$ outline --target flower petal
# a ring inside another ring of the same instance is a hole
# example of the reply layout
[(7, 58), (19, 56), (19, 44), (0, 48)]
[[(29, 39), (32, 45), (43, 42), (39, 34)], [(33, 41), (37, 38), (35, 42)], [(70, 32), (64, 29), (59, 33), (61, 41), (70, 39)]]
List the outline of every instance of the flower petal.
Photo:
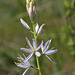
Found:
[(45, 55), (49, 60), (55, 64), (57, 64), (52, 60), (46, 55)]
[(33, 49), (33, 48), (30, 42), (26, 36), (26, 38), (27, 42), (30, 48)]
[(30, 29), (29, 25), (22, 19), (20, 19), (21, 22), (25, 28)]
[[(26, 61), (25, 65), (31, 66), (30, 65), (29, 61)], [(25, 59), (25, 61), (27, 57), (23, 54), (23, 55)]]
[(21, 59), (23, 61), (25, 60), (19, 55), (18, 59)]
[(24, 62), (28, 61), (32, 56), (34, 52), (32, 53), (28, 56), (26, 58)]
[(26, 60), (26, 57), (23, 53), (23, 55)]
[(28, 70), (30, 68), (27, 68), (23, 73), (22, 75), (26, 75), (25, 74)]
[(33, 38), (33, 46), (35, 50), (36, 48), (36, 42)]
[(49, 42), (49, 39), (45, 44), (43, 50), (44, 53), (45, 51), (45, 50)]
[(15, 64), (19, 67), (24, 68), (28, 68), (29, 66), (30, 65), (25, 65), (25, 63), (16, 63), (15, 61)]
[(37, 48), (36, 51), (40, 49), (43, 45), (43, 39), (41, 43)]
[(36, 33), (38, 32), (39, 26), (37, 22), (35, 29)]
[(47, 45), (45, 50), (43, 51), (46, 52), (47, 51), (50, 45), (51, 41), (50, 39), (49, 42)]
[(35, 52), (35, 55), (39, 57), (41, 56), (40, 52)]
[(20, 50), (21, 50), (28, 53), (32, 53), (31, 49), (25, 48), (20, 48)]
[(44, 54), (49, 55), (56, 53), (58, 50), (56, 49), (54, 50), (49, 50)]

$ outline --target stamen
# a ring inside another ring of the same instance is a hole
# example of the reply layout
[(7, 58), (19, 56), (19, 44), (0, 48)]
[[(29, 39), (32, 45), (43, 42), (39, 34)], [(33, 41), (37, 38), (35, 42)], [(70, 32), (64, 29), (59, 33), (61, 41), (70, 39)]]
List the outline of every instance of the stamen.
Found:
[(28, 48), (28, 46), (25, 47)]
[(35, 50), (31, 50), (34, 52), (35, 52)]
[(17, 60), (20, 62), (21, 62), (21, 59)]

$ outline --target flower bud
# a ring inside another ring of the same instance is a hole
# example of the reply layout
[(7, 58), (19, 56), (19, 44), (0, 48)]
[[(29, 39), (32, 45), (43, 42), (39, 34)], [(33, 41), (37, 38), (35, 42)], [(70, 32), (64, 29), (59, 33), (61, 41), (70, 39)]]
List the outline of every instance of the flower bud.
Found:
[(26, 0), (26, 3), (29, 4), (30, 2), (30, 0)]
[(34, 3), (30, 2), (29, 13), (29, 15), (30, 19), (33, 19), (33, 4)]
[(35, 4), (34, 0), (31, 0), (32, 3)]
[(20, 19), (20, 20), (23, 25), (23, 26), (29, 30), (30, 28), (28, 24), (22, 19)]
[(45, 26), (45, 24), (42, 24), (38, 31), (38, 34), (41, 34)]
[(36, 25), (35, 29), (36, 33), (38, 32), (39, 28), (39, 26), (37, 22)]
[(38, 16), (37, 11), (35, 5), (35, 1), (33, 0), (26, 0), (26, 5), (27, 11), (31, 20), (33, 20), (33, 19), (37, 21), (38, 21)]
[(35, 6), (33, 6), (33, 13), (35, 17), (36, 21), (38, 21), (38, 13)]

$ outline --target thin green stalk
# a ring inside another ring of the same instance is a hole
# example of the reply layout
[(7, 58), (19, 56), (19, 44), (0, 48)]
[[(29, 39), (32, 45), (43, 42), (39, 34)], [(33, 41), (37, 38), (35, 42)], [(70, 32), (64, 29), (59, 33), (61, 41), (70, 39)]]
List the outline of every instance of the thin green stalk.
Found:
[[(32, 21), (34, 34), (34, 38), (37, 44), (37, 35), (36, 34), (34, 21)], [(41, 72), (39, 62), (39, 58), (36, 56), (37, 65), (39, 73), (39, 75), (41, 75)]]

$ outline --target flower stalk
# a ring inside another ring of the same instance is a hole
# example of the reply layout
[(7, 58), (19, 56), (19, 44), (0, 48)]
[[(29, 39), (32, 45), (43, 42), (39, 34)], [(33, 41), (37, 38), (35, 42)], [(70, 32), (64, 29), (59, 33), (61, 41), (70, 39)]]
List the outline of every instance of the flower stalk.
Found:
[[(34, 38), (37, 44), (37, 37), (35, 29), (35, 25), (34, 21), (32, 21), (34, 34)], [(41, 73), (39, 61), (39, 59), (36, 55), (37, 67), (38, 67), (39, 75), (43, 75)]]
[[(39, 57), (43, 55), (47, 57), (49, 60), (55, 64), (57, 64), (52, 60), (50, 60), (52, 59), (47, 56), (53, 54), (57, 52), (57, 49), (53, 49), (55, 50), (51, 49), (49, 51), (48, 47), (49, 48), (51, 41), (52, 40), (48, 40), (45, 44), (44, 46), (43, 44), (43, 40), (42, 40), (40, 45), (38, 47), (37, 44), (37, 39), (38, 35), (40, 35), (42, 33), (45, 26), (45, 24), (42, 24), (39, 28), (39, 24), (37, 23), (38, 19), (37, 9), (36, 11), (36, 9), (34, 0), (26, 0), (26, 6), (29, 17), (33, 26), (33, 29), (31, 28), (30, 27), (22, 18), (20, 20), (23, 26), (32, 33), (33, 33), (34, 38), (32, 39), (33, 43), (32, 45), (27, 37), (26, 36), (26, 40), (28, 45), (26, 48), (20, 48), (20, 50), (25, 52), (30, 54), (26, 57), (23, 53), (23, 57), (20, 56), (20, 54), (18, 58), (20, 63), (16, 63), (15, 61), (15, 64), (19, 67), (27, 69), (23, 72), (23, 74), (21, 75), (25, 75), (27, 71), (31, 68), (33, 68), (37, 70), (38, 70), (39, 74), (40, 75), (42, 75), (41, 72), (39, 61)], [(32, 66), (29, 62), (29, 60), (33, 55), (34, 53), (36, 56), (37, 67)], [(41, 52), (38, 50), (41, 49)]]

